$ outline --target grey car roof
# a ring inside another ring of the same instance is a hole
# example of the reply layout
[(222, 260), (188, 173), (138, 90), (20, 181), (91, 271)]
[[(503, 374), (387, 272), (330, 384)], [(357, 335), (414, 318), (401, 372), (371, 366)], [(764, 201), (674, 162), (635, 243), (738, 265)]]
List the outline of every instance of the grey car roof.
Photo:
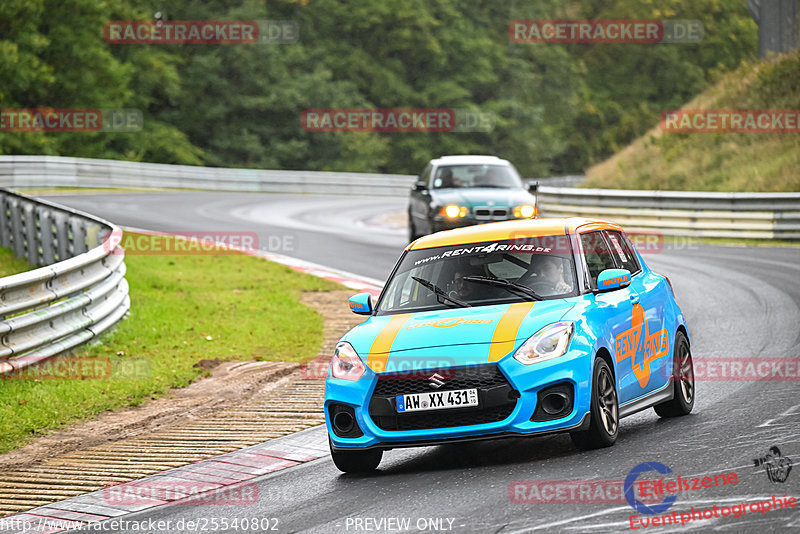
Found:
[(431, 160), (430, 164), (436, 166), (447, 164), (448, 165), (456, 165), (460, 164), (469, 165), (479, 165), (490, 164), (507, 166), (511, 166), (509, 161), (490, 155), (455, 155), (451, 156), (444, 156)]

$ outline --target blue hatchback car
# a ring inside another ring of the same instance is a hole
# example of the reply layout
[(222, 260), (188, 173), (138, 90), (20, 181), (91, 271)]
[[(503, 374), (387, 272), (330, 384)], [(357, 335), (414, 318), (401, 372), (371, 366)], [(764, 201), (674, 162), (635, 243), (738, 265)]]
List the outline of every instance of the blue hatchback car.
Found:
[(343, 472), (363, 472), (377, 469), (384, 450), (478, 439), (569, 432), (574, 444), (581, 449), (611, 446), (616, 439), (621, 418), (651, 407), (663, 418), (688, 414), (694, 405), (694, 378), (687, 326), (668, 279), (650, 270), (621, 227), (602, 220), (579, 218), (553, 218), (502, 222), (451, 230), (420, 238), (406, 248), (376, 302), (366, 292), (350, 298), (351, 311), (369, 318), (348, 332), (337, 345), (326, 380), (325, 413), (333, 461)]

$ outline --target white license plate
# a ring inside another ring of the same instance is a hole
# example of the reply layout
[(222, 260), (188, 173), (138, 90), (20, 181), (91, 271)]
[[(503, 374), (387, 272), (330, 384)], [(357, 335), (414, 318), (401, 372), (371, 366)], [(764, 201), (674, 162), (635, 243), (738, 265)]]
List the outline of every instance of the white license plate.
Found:
[(415, 411), (432, 410), (475, 406), (479, 405), (477, 388), (470, 389), (414, 394), (396, 395), (396, 402), (397, 412), (402, 413)]

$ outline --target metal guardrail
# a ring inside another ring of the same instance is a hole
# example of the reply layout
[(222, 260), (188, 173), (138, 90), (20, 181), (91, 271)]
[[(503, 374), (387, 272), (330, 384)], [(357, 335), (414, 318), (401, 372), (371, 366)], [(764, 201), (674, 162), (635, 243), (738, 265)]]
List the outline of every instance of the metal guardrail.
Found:
[[(800, 193), (725, 193), (606, 190), (551, 186), (577, 185), (584, 177), (571, 176), (540, 180), (538, 202), (544, 216), (592, 216), (614, 220), (632, 231), (657, 231), (667, 235), (704, 237), (800, 240)], [(0, 156), (0, 185), (20, 187), (64, 186), (83, 187), (161, 187), (220, 190), (398, 196), (406, 196), (415, 176), (356, 173), (234, 169), (128, 162), (109, 160), (46, 156)]]
[(222, 168), (131, 162), (110, 160), (48, 156), (0, 156), (0, 187), (150, 187), (262, 192), (347, 194), (400, 196), (407, 194), (414, 180), (415, 176), (403, 175), (308, 171), (288, 171)]
[(25, 258), (31, 266), (43, 266), (28, 272), (0, 278), (0, 375), (14, 372), (70, 349), (97, 336), (118, 322), (130, 308), (130, 302), (125, 274), (124, 252), (111, 237), (119, 234), (118, 228), (103, 220), (81, 212), (0, 189), (0, 247), (11, 249), (17, 257)]
[(589, 216), (609, 219), (625, 227), (630, 232), (659, 232), (664, 235), (742, 239), (774, 239), (795, 240), (800, 239), (800, 193), (738, 193), (618, 190), (540, 187), (538, 198), (543, 216)]

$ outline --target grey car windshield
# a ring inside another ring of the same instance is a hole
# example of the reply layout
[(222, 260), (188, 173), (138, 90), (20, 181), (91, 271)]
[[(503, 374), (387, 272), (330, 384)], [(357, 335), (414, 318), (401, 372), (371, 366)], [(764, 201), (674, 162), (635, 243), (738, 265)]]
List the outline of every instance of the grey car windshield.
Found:
[(493, 188), (522, 188), (523, 184), (519, 176), (512, 166), (501, 165), (480, 164), (482, 165), (453, 165), (441, 166), (437, 168), (432, 184), (434, 189), (460, 188), (486, 187)]
[(576, 294), (577, 282), (570, 241), (567, 236), (547, 236), (541, 237), (450, 246), (408, 251), (391, 278), (378, 305), (377, 315), (403, 312), (422, 311), (450, 308), (569, 297)]

